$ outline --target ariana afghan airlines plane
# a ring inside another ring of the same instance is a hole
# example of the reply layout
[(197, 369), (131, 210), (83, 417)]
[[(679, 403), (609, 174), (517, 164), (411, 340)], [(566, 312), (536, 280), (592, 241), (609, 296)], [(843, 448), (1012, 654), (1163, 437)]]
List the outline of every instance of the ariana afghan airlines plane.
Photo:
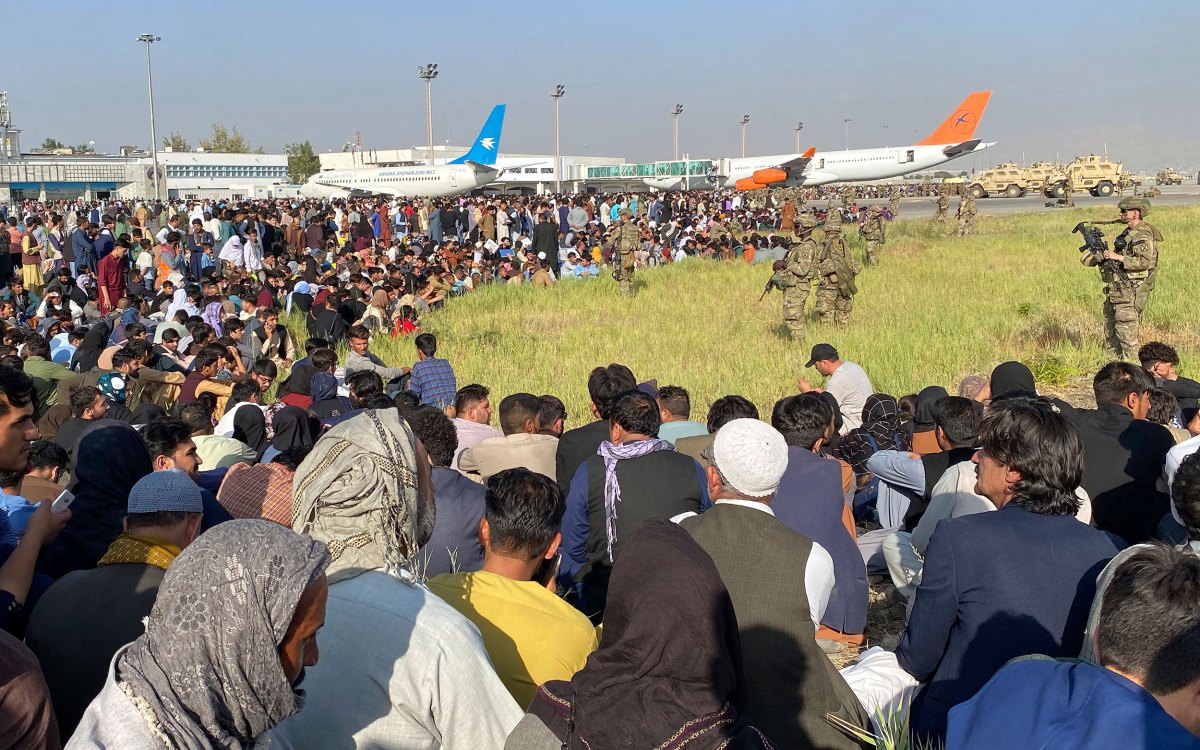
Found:
[(992, 91), (972, 92), (951, 115), (928, 137), (910, 146), (825, 152), (817, 152), (814, 147), (802, 154), (727, 159), (724, 187), (751, 190), (764, 187), (789, 187), (885, 179), (931, 168), (961, 156), (979, 151), (994, 145), (974, 138), (974, 134), (986, 108)]
[(501, 104), (494, 107), (470, 150), (461, 157), (443, 165), (403, 167), (361, 168), (320, 172), (310, 178), (300, 189), (301, 196), (312, 198), (339, 198), (378, 195), (394, 195), (410, 197), (443, 197), (455, 195), (481, 187), (497, 179), (504, 170), (495, 167), (506, 106)]

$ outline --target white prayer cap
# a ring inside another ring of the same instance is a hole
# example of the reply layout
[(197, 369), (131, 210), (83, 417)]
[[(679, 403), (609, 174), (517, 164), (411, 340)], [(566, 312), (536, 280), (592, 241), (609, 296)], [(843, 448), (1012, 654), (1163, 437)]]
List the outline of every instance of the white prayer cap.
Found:
[(788, 449), (782, 434), (766, 423), (757, 419), (743, 418), (730, 421), (718, 431), (713, 443), (713, 462), (723, 476), (734, 489), (749, 497), (768, 497), (777, 490), (788, 463)]

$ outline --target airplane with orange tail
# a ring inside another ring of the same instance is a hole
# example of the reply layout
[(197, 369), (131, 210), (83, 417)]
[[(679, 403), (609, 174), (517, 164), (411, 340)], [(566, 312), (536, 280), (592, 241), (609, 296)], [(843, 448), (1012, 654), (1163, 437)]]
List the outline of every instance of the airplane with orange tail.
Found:
[(726, 159), (721, 160), (721, 172), (724, 176), (724, 186), (744, 190), (772, 187), (814, 186), (838, 182), (876, 181), (928, 169), (962, 156), (996, 145), (973, 137), (993, 92), (972, 92), (941, 125), (926, 138), (909, 146), (822, 152), (812, 147), (802, 154), (794, 154)]

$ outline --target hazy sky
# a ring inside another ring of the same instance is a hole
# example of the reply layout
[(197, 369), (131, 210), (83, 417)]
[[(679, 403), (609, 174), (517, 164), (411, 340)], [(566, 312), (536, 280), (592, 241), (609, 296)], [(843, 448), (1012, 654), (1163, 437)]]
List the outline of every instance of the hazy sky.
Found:
[(159, 139), (175, 129), (195, 144), (217, 122), (236, 127), (253, 143), (277, 153), (286, 142), (309, 139), (318, 151), (337, 150), (359, 130), (365, 149), (425, 144), (424, 85), (415, 74), (418, 63), (439, 63), (433, 94), (435, 142), (467, 143), (494, 103), (508, 103), (502, 151), (552, 153), (552, 86), (562, 83), (560, 142), (563, 154), (615, 155), (639, 162), (672, 157), (671, 108), (681, 103), (680, 147), (697, 159), (739, 155), (739, 119), (748, 112), (747, 155), (792, 152), (797, 121), (803, 121), (802, 148), (839, 149), (844, 145), (843, 119), (848, 117), (851, 148), (879, 146), (905, 144), (928, 133), (973, 89), (995, 91), (977, 136), (1000, 143), (982, 155), (957, 162), (972, 169), (1006, 159), (1034, 161), (1103, 150), (1135, 169), (1200, 168), (1199, 57), (1193, 52), (1200, 2), (1018, 1), (998, 2), (733, 2), (581, 3), (574, 2), (456, 3), (271, 1), (184, 3), (117, 2), (108, 4), (65, 0), (38, 27), (6, 35), (0, 78), (27, 151), (49, 136), (70, 144), (94, 140), (101, 152), (149, 142), (144, 46), (134, 40), (140, 32), (163, 37), (152, 49)]

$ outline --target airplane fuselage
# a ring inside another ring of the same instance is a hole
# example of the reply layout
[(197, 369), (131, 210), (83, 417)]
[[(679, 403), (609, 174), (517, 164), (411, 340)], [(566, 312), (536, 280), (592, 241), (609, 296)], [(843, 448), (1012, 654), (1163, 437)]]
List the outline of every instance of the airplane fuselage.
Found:
[[(932, 168), (958, 157), (987, 148), (991, 143), (979, 143), (973, 149), (948, 157), (945, 145), (908, 146), (828, 152), (816, 152), (802, 174), (792, 175), (786, 180), (772, 183), (772, 187), (816, 186), (837, 182), (871, 181), (891, 178)], [(758, 170), (773, 169), (784, 163), (800, 158), (801, 153), (729, 159), (724, 187), (734, 187), (738, 179), (751, 178)]]
[(309, 179), (300, 189), (301, 196), (315, 198), (342, 198), (354, 195), (391, 195), (411, 197), (444, 197), (453, 196), (479, 188), (495, 180), (501, 170), (489, 169), (480, 170), (465, 163), (427, 166), (349, 169), (320, 172)]

